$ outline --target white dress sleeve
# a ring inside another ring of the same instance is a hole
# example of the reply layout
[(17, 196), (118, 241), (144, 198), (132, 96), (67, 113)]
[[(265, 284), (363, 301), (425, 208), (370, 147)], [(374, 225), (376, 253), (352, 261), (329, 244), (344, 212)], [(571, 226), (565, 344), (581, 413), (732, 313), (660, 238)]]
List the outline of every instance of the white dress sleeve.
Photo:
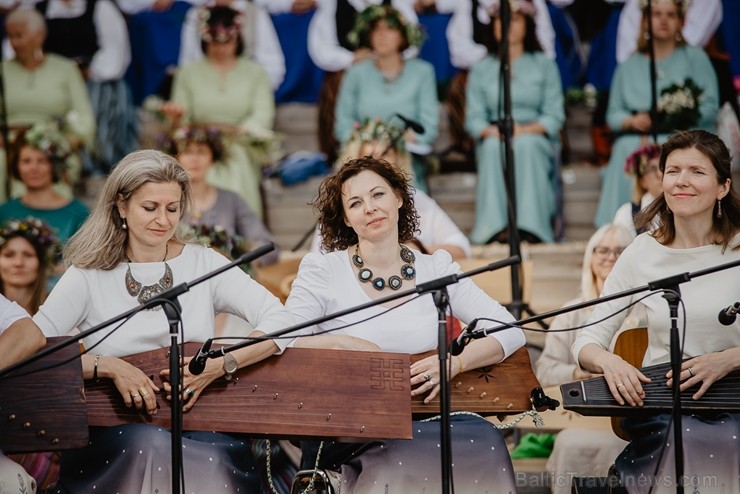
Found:
[(344, 48), (338, 44), (335, 19), (336, 5), (336, 0), (318, 0), (316, 12), (310, 22), (308, 30), (308, 52), (313, 62), (323, 70), (333, 72), (345, 69), (353, 63), (354, 56), (353, 52)]
[(4, 332), (7, 328), (17, 321), (21, 319), (30, 317), (26, 311), (15, 302), (10, 301), (0, 294), (0, 333)]
[(93, 17), (97, 34), (99, 48), (94, 54), (89, 67), (91, 81), (102, 82), (122, 79), (131, 61), (131, 52), (127, 25), (123, 16), (109, 0), (101, 0), (96, 3)]
[(454, 245), (461, 248), (467, 256), (471, 256), (471, 248), (469, 240), (441, 207), (430, 197), (422, 191), (416, 190), (414, 198), (415, 205), (420, 218), (420, 234), (418, 238), (422, 245), (427, 246), (443, 244)]
[(447, 28), (446, 33), (450, 55), (450, 59), (453, 66), (460, 69), (468, 69), (487, 55), (487, 48), (483, 45), (476, 43), (473, 39), (472, 4), (470, 1), (456, 1), (453, 13)]
[(254, 54), (255, 59), (263, 68), (267, 74), (273, 90), (277, 89), (283, 81), (286, 70), (284, 55), (273, 23), (268, 12), (265, 8), (257, 6), (254, 10), (255, 19), (254, 26), (254, 41), (255, 45)]
[[(89, 309), (89, 305), (92, 301), (90, 287), (86, 278), (78, 268), (71, 266), (64, 273), (37, 313), (33, 316), (33, 320), (47, 337), (54, 336), (62, 336), (79, 325), (87, 316)], [(104, 291), (105, 287), (97, 287), (96, 288)]]

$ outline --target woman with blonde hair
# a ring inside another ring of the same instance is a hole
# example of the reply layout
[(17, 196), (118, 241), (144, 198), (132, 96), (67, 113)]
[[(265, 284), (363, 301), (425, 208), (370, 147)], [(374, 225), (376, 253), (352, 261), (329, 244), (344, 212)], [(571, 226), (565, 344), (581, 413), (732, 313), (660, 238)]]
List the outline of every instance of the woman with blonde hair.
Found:
[[(67, 244), (63, 254), (69, 267), (34, 318), (46, 336), (61, 336), (77, 326), (82, 332), (134, 308), (179, 283), (191, 281), (228, 263), (227, 259), (213, 250), (190, 242), (178, 232), (178, 224), (191, 208), (191, 192), (188, 174), (174, 158), (158, 151), (142, 150), (128, 154), (111, 172), (87, 221)], [(65, 451), (61, 464), (60, 492), (88, 492), (96, 488), (104, 492), (150, 493), (171, 491), (170, 451), (172, 437), (168, 429), (142, 424), (130, 424), (111, 427), (92, 427), (90, 444), (82, 449)], [(110, 379), (127, 407), (138, 409), (144, 416), (158, 413), (157, 398), (166, 399), (172, 392), (167, 369), (152, 377), (120, 357), (166, 347), (170, 341), (167, 318), (159, 305), (139, 311), (115, 331), (99, 331), (83, 339), (87, 352), (82, 357), (83, 378), (95, 380)], [(240, 269), (230, 269), (180, 295), (182, 318), (186, 323), (185, 341), (202, 342), (214, 337), (214, 317), (217, 312), (229, 312), (246, 320), (257, 329), (243, 338), (261, 336), (292, 325), (294, 320), (275, 297)], [(212, 492), (227, 484), (233, 492), (259, 492), (262, 480), (251, 450), (251, 440), (215, 432), (188, 431), (183, 434), (184, 482), (188, 492)], [(280, 350), (270, 339), (207, 361), (204, 372), (194, 376), (184, 364), (181, 390), (185, 413), (195, 405), (203, 390), (220, 377), (231, 378), (236, 370), (266, 358)]]

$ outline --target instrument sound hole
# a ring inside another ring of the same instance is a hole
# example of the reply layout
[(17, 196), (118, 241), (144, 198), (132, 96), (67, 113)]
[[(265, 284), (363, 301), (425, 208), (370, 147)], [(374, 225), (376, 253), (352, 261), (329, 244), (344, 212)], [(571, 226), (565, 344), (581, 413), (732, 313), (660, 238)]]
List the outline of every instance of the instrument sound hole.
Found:
[(577, 398), (580, 397), (580, 390), (576, 389), (573, 389), (569, 390), (569, 396), (573, 398)]

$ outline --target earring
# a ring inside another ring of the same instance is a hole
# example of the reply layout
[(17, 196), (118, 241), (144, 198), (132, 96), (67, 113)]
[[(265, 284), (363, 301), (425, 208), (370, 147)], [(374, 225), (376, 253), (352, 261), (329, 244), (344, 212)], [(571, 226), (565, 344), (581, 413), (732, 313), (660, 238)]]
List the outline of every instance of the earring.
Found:
[(723, 215), (722, 214), (721, 202), (720, 199), (717, 199), (717, 210), (716, 217), (717, 219), (721, 219)]
[(121, 218), (122, 222), (122, 226), (120, 227), (124, 230), (127, 230), (127, 225), (126, 220), (125, 218)]
[(684, 41), (683, 40), (682, 34), (679, 32), (675, 34), (675, 41), (680, 42)]
[(643, 36), (645, 40), (649, 40), (650, 39), (650, 35), (649, 32), (645, 32), (643, 35)]

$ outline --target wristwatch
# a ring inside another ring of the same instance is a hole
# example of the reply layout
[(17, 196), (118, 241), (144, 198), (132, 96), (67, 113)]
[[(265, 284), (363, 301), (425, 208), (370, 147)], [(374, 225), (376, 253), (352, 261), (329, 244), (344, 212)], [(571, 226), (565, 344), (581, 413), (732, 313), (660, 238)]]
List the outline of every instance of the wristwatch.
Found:
[(225, 371), (224, 377), (227, 381), (232, 379), (234, 374), (238, 368), (238, 362), (236, 358), (230, 353), (225, 353), (223, 357), (224, 358), (223, 367), (224, 373)]

